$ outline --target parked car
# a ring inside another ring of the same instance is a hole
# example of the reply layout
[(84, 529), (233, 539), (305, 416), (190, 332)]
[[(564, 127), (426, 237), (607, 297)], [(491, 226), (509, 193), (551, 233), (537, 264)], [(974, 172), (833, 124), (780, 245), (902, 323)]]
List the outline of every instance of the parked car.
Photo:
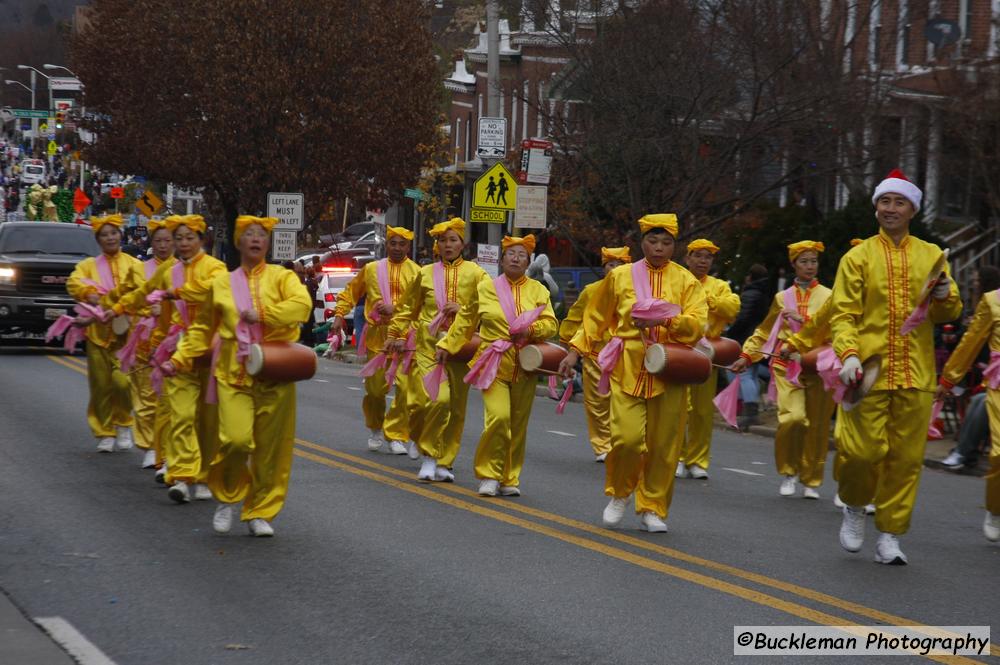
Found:
[(47, 178), (47, 169), (44, 161), (37, 159), (27, 159), (22, 161), (20, 173), (20, 181), (23, 186), (28, 187), (35, 184), (45, 185)]
[[(357, 271), (349, 268), (332, 267), (328, 268), (324, 267), (316, 297), (322, 307), (315, 309), (315, 321), (325, 321), (333, 317), (338, 295), (343, 291), (351, 280), (357, 275)], [(353, 335), (353, 307), (345, 317), (345, 335)]]
[(344, 232), (335, 234), (333, 240), (333, 244), (353, 243), (368, 233), (375, 231), (375, 222), (361, 222), (350, 225), (346, 228)]

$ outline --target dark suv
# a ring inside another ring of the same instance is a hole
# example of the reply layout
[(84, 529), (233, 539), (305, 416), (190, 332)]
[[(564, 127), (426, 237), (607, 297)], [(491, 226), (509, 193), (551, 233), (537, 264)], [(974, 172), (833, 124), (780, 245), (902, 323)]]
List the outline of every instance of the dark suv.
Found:
[(59, 315), (69, 313), (75, 302), (67, 294), (66, 283), (76, 264), (84, 258), (97, 255), (100, 251), (90, 227), (56, 222), (7, 222), (0, 225), (0, 334), (21, 333), (43, 333)]

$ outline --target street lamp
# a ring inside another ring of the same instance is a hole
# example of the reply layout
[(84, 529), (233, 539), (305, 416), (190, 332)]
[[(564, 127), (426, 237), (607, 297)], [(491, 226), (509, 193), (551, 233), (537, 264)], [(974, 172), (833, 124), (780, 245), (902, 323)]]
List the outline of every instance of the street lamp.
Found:
[[(36, 75), (41, 75), (47, 79), (50, 77), (35, 68), (27, 65), (20, 64), (16, 67), (21, 70), (31, 70), (31, 89), (32, 110), (36, 109), (35, 91), (36, 89)], [(38, 130), (38, 118), (32, 118), (32, 152), (34, 152), (34, 145), (37, 138)], [(51, 90), (49, 96), (49, 106), (51, 109)]]
[(69, 69), (67, 67), (53, 64), (43, 64), (43, 69), (49, 70), (53, 70), (60, 69), (65, 71), (75, 78), (80, 78), (76, 74)]

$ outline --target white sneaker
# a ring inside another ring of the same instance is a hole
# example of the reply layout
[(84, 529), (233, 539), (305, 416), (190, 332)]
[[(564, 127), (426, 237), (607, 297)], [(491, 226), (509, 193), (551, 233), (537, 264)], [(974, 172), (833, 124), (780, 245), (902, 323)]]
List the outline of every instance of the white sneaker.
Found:
[(168, 494), (169, 498), (178, 503), (186, 503), (190, 501), (190, 493), (187, 484), (183, 481), (179, 481), (168, 489)]
[(860, 550), (863, 544), (865, 527), (865, 517), (863, 509), (859, 508), (854, 508), (845, 505), (843, 512), (843, 519), (840, 531), (840, 543), (844, 549), (850, 552), (856, 552)]
[(154, 449), (150, 449), (145, 451), (141, 468), (146, 469), (154, 468), (156, 463), (156, 453)]
[(201, 483), (197, 483), (193, 485), (193, 498), (196, 500), (209, 500), (213, 499), (213, 494), (207, 484)]
[(668, 531), (666, 523), (653, 512), (646, 511), (642, 514), (640, 524), (640, 529), (652, 533), (664, 533)]
[(478, 489), (478, 494), (481, 496), (496, 496), (499, 489), (499, 481), (492, 479), (486, 479), (482, 480)]
[(604, 463), (606, 459), (607, 455), (607, 453), (601, 453), (603, 454), (596, 455), (595, 458), (595, 462), (598, 463)]
[(678, 462), (675, 473), (675, 478), (688, 478), (688, 470), (684, 462)]
[(941, 462), (941, 465), (953, 470), (959, 469), (965, 465), (965, 457), (954, 448)]
[(97, 452), (106, 453), (110, 453), (114, 451), (115, 443), (115, 437), (103, 437), (99, 439), (97, 446)]
[(129, 427), (118, 426), (116, 429), (116, 435), (114, 444), (116, 450), (127, 450), (132, 448), (134, 444), (133, 442), (131, 428)]
[(697, 465), (692, 465), (687, 468), (689, 474), (692, 479), (708, 479), (709, 476), (706, 470)]
[(261, 518), (256, 518), (248, 521), (248, 528), (251, 535), (257, 537), (271, 537), (274, 535), (274, 531), (269, 522)]
[(420, 453), (419, 449), (417, 445), (414, 441), (409, 441), (406, 447), (406, 453), (410, 459), (415, 460), (420, 459)]
[(165, 476), (167, 472), (167, 466), (164, 462), (160, 468), (156, 470), (154, 477), (155, 481), (161, 484), (165, 484)]
[(434, 481), (439, 482), (454, 482), (454, 475), (452, 471), (447, 468), (439, 465), (435, 470), (434, 475)]
[(368, 450), (373, 452), (379, 450), (385, 442), (382, 432), (379, 430), (371, 430), (371, 432), (367, 442)]
[(876, 508), (874, 504), (867, 504), (864, 508), (864, 510), (865, 514), (870, 515), (874, 515), (876, 511)]
[(987, 509), (985, 516), (983, 527), (983, 532), (988, 541), (995, 542), (1000, 541), (1000, 516), (994, 515), (989, 511)]
[(407, 446), (400, 441), (396, 440), (391, 440), (388, 444), (385, 449), (386, 454), (399, 455), (407, 455)]
[(791, 496), (795, 495), (797, 478), (796, 476), (785, 476), (779, 488), (779, 494), (782, 496)]
[(232, 527), (236, 504), (228, 503), (219, 503), (215, 509), (212, 522), (214, 531), (218, 533), (229, 533)]
[(618, 526), (623, 518), (626, 506), (627, 498), (620, 498), (612, 497), (610, 501), (603, 512), (602, 519), (605, 526), (610, 527)]
[(840, 499), (839, 494), (835, 494), (835, 496), (833, 502), (836, 508), (840, 509), (842, 510), (846, 504)]
[(517, 497), (522, 496), (519, 487), (515, 486), (507, 486), (501, 485), (499, 489), (499, 493), (501, 496), (512, 497)]
[(908, 561), (906, 556), (899, 547), (898, 540), (895, 535), (887, 533), (880, 533), (875, 552), (875, 562), (890, 565), (906, 565)]
[(803, 488), (803, 498), (805, 499), (818, 500), (820, 497), (820, 495), (816, 488), (805, 486)]
[(436, 459), (428, 456), (424, 456), (421, 467), (418, 473), (418, 482), (431, 482), (435, 479), (436, 465)]

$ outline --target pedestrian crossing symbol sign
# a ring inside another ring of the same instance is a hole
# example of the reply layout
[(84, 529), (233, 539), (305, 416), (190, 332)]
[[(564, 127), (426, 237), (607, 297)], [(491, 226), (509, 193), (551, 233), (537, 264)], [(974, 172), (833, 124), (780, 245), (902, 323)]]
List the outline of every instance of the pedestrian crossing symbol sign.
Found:
[(517, 193), (517, 181), (503, 164), (498, 162), (490, 168), (474, 182), (472, 208), (514, 211), (516, 207)]

